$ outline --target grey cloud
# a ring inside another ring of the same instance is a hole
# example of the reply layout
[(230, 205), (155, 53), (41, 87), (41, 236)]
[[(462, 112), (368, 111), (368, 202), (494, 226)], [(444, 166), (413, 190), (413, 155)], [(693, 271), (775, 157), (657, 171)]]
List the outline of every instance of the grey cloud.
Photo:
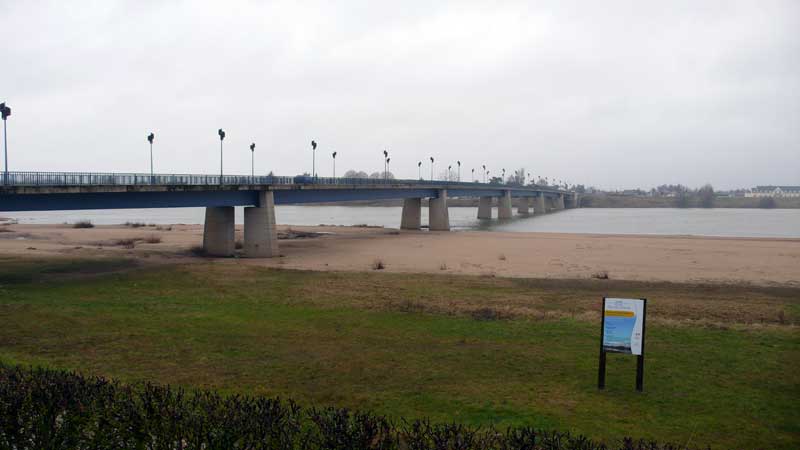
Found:
[(532, 173), (600, 187), (646, 187), (663, 183), (712, 184), (719, 187), (800, 183), (800, 38), (800, 6), (794, 1), (556, 2), (401, 2), (391, 5), (368, 2), (81, 2), (0, 2), (5, 25), (0, 32), (0, 97), (15, 109), (9, 128), (11, 170), (146, 171), (150, 160), (145, 135), (156, 131), (156, 168), (163, 172), (216, 172), (218, 158), (216, 129), (226, 128), (226, 171), (249, 173), (249, 142), (257, 142), (257, 170), (291, 175), (310, 169), (310, 139), (320, 142), (321, 175), (330, 171), (323, 157), (336, 149), (338, 169), (380, 170), (384, 147), (391, 151), (393, 171), (401, 177), (416, 177), (416, 162), (433, 156), (444, 165), (460, 158), (467, 169), (485, 164), (496, 171), (524, 166)]

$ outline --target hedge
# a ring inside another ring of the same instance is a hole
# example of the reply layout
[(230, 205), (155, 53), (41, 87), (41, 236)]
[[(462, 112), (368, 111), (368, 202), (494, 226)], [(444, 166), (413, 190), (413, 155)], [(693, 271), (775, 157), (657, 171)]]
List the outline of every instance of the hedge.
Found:
[(563, 432), (538, 430), (530, 427), (476, 428), (454, 423), (436, 424), (423, 420), (393, 422), (384, 416), (338, 408), (303, 408), (292, 400), (236, 395), (224, 396), (209, 390), (188, 390), (149, 383), (129, 385), (98, 377), (50, 369), (0, 366), (0, 449), (137, 449), (160, 450), (207, 449), (319, 449), (342, 450), (376, 449), (441, 450), (539, 450), (637, 449), (663, 450), (684, 448), (677, 445), (625, 438), (611, 445)]

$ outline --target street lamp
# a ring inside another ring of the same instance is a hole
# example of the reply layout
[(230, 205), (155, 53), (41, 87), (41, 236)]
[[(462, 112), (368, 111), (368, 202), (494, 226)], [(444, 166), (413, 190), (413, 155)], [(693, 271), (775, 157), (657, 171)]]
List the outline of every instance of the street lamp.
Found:
[(251, 143), (250, 147), (251, 153), (251, 178), (254, 178), (254, 155), (255, 143)]
[(385, 181), (387, 177), (386, 173), (388, 168), (388, 160), (387, 162), (388, 156), (388, 150), (384, 150), (383, 152), (384, 158), (384, 171), (383, 176), (384, 174), (384, 179)]
[(505, 184), (505, 173), (506, 171), (504, 167), (502, 170), (502, 176), (501, 183), (504, 184)]
[(476, 181), (475, 180), (474, 173), (475, 173), (475, 169), (473, 168), (471, 169), (472, 177), (472, 182)]
[(460, 182), (460, 170), (461, 164), (460, 159), (458, 162), (457, 160), (458, 172), (457, 181)]
[(151, 177), (151, 184), (155, 183), (154, 182), (154, 178), (153, 157), (153, 151), (154, 133), (151, 132), (147, 137), (150, 147), (150, 155)]
[(223, 141), (226, 135), (224, 130), (220, 128), (218, 131), (218, 134), (220, 138), (220, 184), (224, 183), (223, 182)]
[(335, 169), (335, 161), (337, 154), (337, 153), (335, 150), (332, 154), (333, 164), (333, 178), (336, 178)]
[(7, 119), (11, 114), (11, 109), (4, 102), (0, 104), (0, 114), (2, 118), (3, 122), (4, 134), (4, 180), (3, 184), (8, 184), (9, 179), (8, 170), (7, 143)]
[(449, 165), (448, 167), (447, 176), (445, 181), (450, 181), (451, 175), (451, 171), (452, 165)]
[(486, 176), (488, 173), (488, 172), (485, 165), (482, 165), (483, 171), (483, 177), (484, 185), (486, 182)]
[(386, 158), (386, 168), (385, 179), (388, 184), (389, 166), (389, 165), (391, 158)]
[(419, 180), (422, 180), (421, 173), (421, 167), (422, 163), (420, 160), (418, 163), (418, 176)]
[(434, 177), (433, 172), (434, 174), (434, 158), (432, 157), (430, 157), (431, 167), (431, 181), (433, 181)]
[(315, 151), (317, 147), (317, 143), (313, 140), (311, 141), (312, 151), (312, 177), (315, 177)]

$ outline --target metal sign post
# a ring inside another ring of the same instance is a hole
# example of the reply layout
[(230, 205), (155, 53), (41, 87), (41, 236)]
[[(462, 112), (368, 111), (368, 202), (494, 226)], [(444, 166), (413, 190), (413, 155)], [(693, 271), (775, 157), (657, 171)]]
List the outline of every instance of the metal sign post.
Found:
[(605, 386), (607, 353), (619, 353), (637, 355), (636, 391), (643, 392), (645, 338), (646, 310), (647, 299), (632, 299), (610, 298), (603, 297), (601, 325), (601, 338), (598, 371), (598, 389), (604, 390)]

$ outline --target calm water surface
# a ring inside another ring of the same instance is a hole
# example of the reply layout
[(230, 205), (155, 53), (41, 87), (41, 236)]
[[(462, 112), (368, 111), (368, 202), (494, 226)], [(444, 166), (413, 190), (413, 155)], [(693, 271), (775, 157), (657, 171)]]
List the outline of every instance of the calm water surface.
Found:
[[(528, 217), (519, 217), (505, 221), (476, 219), (477, 207), (450, 207), (451, 226), (457, 230), (485, 230), (515, 232), (552, 232), (575, 233), (691, 235), (750, 237), (800, 237), (800, 209), (668, 209), (664, 208), (626, 209), (584, 208)], [(130, 221), (160, 224), (195, 224), (204, 222), (204, 208), (176, 208), (172, 209), (147, 209), (5, 213), (0, 215), (17, 220), (21, 223), (40, 224), (72, 222), (86, 218), (96, 224), (118, 224)], [(278, 223), (292, 225), (315, 225), (324, 224), (347, 225), (365, 224), (397, 228), (400, 222), (401, 207), (323, 206), (278, 206), (276, 212)], [(236, 223), (243, 223), (243, 208), (236, 208)], [(427, 208), (423, 208), (422, 217), (423, 225), (427, 225)]]

